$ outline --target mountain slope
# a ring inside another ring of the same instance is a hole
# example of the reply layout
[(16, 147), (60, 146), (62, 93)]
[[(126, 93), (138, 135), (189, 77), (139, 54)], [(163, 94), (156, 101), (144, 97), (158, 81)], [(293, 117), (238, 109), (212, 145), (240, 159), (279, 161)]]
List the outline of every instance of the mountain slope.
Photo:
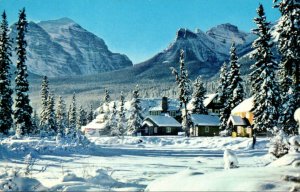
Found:
[(152, 79), (170, 76), (170, 67), (179, 67), (179, 53), (180, 49), (185, 49), (185, 59), (189, 72), (192, 77), (199, 75), (209, 78), (218, 72), (221, 64), (225, 61), (229, 59), (229, 53), (230, 47), (233, 41), (237, 44), (237, 50), (240, 55), (251, 51), (251, 42), (255, 39), (253, 35), (238, 30), (236, 26), (229, 24), (222, 24), (207, 31), (206, 33), (198, 29), (195, 33), (187, 29), (180, 29), (177, 31), (175, 40), (170, 46), (150, 59), (146, 61), (134, 66), (134, 70), (138, 72), (137, 76), (146, 77)]
[[(28, 58), (27, 63), (29, 71), (38, 75), (57, 76), (82, 75), (86, 75), (116, 70), (132, 66), (132, 63), (127, 56), (109, 51), (107, 46), (104, 41), (100, 38), (84, 29), (73, 21), (67, 18), (61, 18), (63, 19), (49, 21), (45, 21), (38, 23), (30, 22), (28, 26), (28, 32), (26, 37), (28, 44)], [(16, 35), (16, 26), (12, 27), (11, 37), (14, 38)]]

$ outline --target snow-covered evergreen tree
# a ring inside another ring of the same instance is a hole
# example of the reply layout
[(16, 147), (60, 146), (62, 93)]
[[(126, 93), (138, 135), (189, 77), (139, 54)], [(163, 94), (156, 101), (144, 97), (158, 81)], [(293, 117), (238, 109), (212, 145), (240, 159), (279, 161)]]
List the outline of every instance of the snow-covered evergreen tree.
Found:
[(111, 100), (109, 92), (106, 88), (105, 91), (105, 95), (103, 107), (103, 111), (105, 115), (104, 116), (104, 120), (107, 121), (108, 121), (110, 112), (110, 107), (109, 105)]
[(47, 119), (46, 111), (48, 106), (47, 102), (49, 93), (49, 82), (47, 76), (44, 76), (42, 81), (41, 88), (41, 93), (40, 91), (41, 99), (41, 105), (40, 120), (40, 124), (39, 124), (42, 129), (43, 129), (46, 123)]
[(90, 105), (90, 110), (87, 116), (87, 123), (89, 123), (93, 121), (94, 117), (94, 112), (93, 107), (94, 106)]
[(127, 130), (126, 125), (125, 109), (124, 106), (125, 102), (125, 98), (122, 91), (121, 94), (119, 104), (118, 121), (117, 125), (119, 133), (121, 134), (119, 135), (124, 135), (124, 134), (126, 131)]
[(190, 135), (190, 127), (191, 123), (188, 116), (189, 114), (190, 113), (186, 113), (187, 109), (187, 104), (189, 101), (191, 93), (191, 86), (190, 81), (188, 78), (188, 73), (186, 69), (185, 70), (184, 57), (184, 52), (182, 49), (180, 52), (180, 75), (175, 68), (171, 68), (172, 72), (175, 76), (177, 85), (179, 90), (179, 97), (181, 108), (183, 104), (184, 110), (184, 111), (182, 114), (182, 127), (185, 132), (186, 136), (189, 137)]
[(80, 131), (82, 126), (85, 126), (87, 123), (87, 112), (82, 108), (84, 107), (80, 106), (79, 111), (79, 113), (77, 117), (77, 126), (76, 126), (78, 131)]
[(38, 116), (36, 110), (33, 110), (32, 121), (32, 131), (33, 129), (32, 133), (36, 135), (37, 134), (40, 132), (39, 125), (39, 123), (40, 121)]
[(243, 101), (244, 97), (244, 91), (242, 83), (242, 80), (240, 76), (240, 67), (238, 63), (238, 58), (236, 54), (236, 50), (235, 43), (233, 43), (231, 48), (230, 51), (230, 69), (228, 75), (228, 95), (229, 105), (230, 111), (240, 103)]
[(193, 93), (191, 101), (192, 107), (191, 112), (195, 114), (208, 114), (207, 109), (204, 105), (204, 103), (203, 103), (205, 98), (206, 90), (204, 87), (203, 83), (200, 76), (195, 80), (194, 84)]
[(9, 129), (12, 127), (13, 123), (13, 117), (12, 119), (13, 112), (12, 108), (13, 102), (12, 95), (13, 91), (11, 87), (11, 82), (10, 77), (11, 79), (10, 68), (11, 62), (10, 58), (11, 54), (11, 46), (9, 36), (9, 29), (5, 11), (2, 15), (2, 20), (0, 28), (1, 33), (0, 34), (0, 99), (0, 115), (1, 119), (0, 120), (0, 133), (7, 134), (8, 134)]
[(32, 108), (30, 105), (30, 100), (28, 94), (29, 88), (29, 84), (27, 78), (28, 76), (26, 62), (25, 64), (26, 58), (26, 46), (27, 44), (25, 38), (25, 34), (27, 31), (27, 26), (28, 24), (26, 18), (25, 9), (22, 9), (19, 14), (19, 19), (17, 23), (17, 35), (16, 39), (17, 45), (16, 49), (17, 55), (17, 66), (15, 82), (15, 90), (16, 94), (15, 103), (15, 107), (14, 116), (16, 124), (17, 132), (22, 135), (26, 134), (30, 134), (32, 131), (32, 121), (31, 116), (32, 112)]
[(225, 61), (220, 70), (220, 83), (218, 89), (218, 98), (221, 103), (222, 103), (222, 107), (220, 111), (220, 130), (225, 130), (227, 127), (227, 122), (230, 116), (230, 108), (228, 102), (229, 104), (228, 91), (229, 91), (228, 89), (229, 83), (228, 78), (227, 63), (226, 65)]
[(279, 123), (286, 129), (290, 129), (294, 130), (296, 127), (296, 123), (293, 118), (293, 114), (297, 107), (300, 106), (300, 81), (299, 83), (300, 75), (300, 48), (299, 44), (300, 40), (300, 2), (296, 0), (274, 0), (276, 9), (277, 7), (281, 13), (281, 17), (279, 21), (278, 28), (278, 47), (281, 54), (280, 71), (279, 75), (280, 79), (281, 95), (281, 105)]
[(55, 110), (55, 104), (54, 95), (50, 93), (49, 93), (47, 101), (46, 118), (45, 127), (46, 135), (48, 135), (52, 136), (56, 135), (57, 130), (57, 126)]
[(116, 104), (114, 101), (113, 104), (111, 112), (109, 118), (109, 126), (111, 131), (111, 135), (114, 136), (118, 136), (120, 135), (120, 131), (118, 130), (117, 123), (118, 123), (117, 120), (117, 113)]
[(70, 137), (75, 137), (76, 133), (76, 126), (77, 114), (76, 101), (76, 97), (75, 93), (73, 93), (72, 102), (70, 109), (69, 117), (69, 121), (68, 134)]
[(59, 96), (58, 104), (56, 112), (57, 129), (57, 133), (60, 133), (62, 136), (65, 135), (65, 131), (67, 127), (68, 122), (67, 122), (68, 120), (65, 101), (62, 98), (62, 96)]
[(271, 41), (270, 27), (270, 23), (266, 21), (266, 17), (265, 15), (263, 6), (260, 4), (257, 10), (258, 17), (253, 19), (256, 24), (257, 28), (252, 31), (258, 38), (253, 42), (252, 46), (255, 51), (253, 55), (256, 61), (251, 67), (253, 71), (250, 75), (250, 79), (252, 83), (252, 93), (254, 98), (253, 100), (254, 108), (253, 112), (254, 116), (254, 129), (261, 131), (262, 130), (267, 130), (273, 132), (273, 128), (277, 125), (278, 115), (278, 110), (280, 98), (276, 76), (276, 71), (278, 66), (274, 59), (271, 49), (273, 45)]
[(139, 91), (138, 84), (133, 92), (133, 94), (130, 107), (130, 115), (127, 124), (127, 134), (130, 135), (136, 135), (139, 129), (141, 128), (142, 124), (142, 110), (139, 95)]

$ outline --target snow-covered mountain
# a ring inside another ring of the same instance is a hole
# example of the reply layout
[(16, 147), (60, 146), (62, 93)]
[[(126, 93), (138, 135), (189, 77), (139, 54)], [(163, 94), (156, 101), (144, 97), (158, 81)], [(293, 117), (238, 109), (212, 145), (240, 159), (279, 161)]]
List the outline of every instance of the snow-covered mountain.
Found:
[(235, 26), (227, 23), (214, 27), (206, 32), (204, 32), (198, 29), (194, 32), (188, 29), (181, 28), (177, 32), (174, 42), (170, 44), (168, 48), (167, 48), (150, 59), (144, 62), (134, 66), (144, 76), (153, 76), (151, 77), (166, 75), (170, 75), (169, 67), (179, 67), (179, 52), (181, 48), (185, 50), (187, 66), (192, 76), (200, 74), (204, 76), (210, 77), (218, 72), (220, 66), (224, 61), (229, 59), (229, 53), (232, 42), (236, 42), (238, 54), (242, 55), (250, 51), (251, 51), (251, 44), (255, 37), (252, 34), (241, 31)]
[[(48, 21), (43, 21), (38, 23), (30, 22), (28, 26), (27, 40), (28, 46), (27, 63), (29, 72), (41, 75), (53, 76), (84, 75), (94, 74), (96, 73), (116, 70), (132, 66), (132, 63), (126, 55), (111, 52), (103, 40), (92, 33), (84, 29), (79, 25), (70, 19), (66, 18)], [(12, 25), (11, 37), (16, 38), (16, 27)]]

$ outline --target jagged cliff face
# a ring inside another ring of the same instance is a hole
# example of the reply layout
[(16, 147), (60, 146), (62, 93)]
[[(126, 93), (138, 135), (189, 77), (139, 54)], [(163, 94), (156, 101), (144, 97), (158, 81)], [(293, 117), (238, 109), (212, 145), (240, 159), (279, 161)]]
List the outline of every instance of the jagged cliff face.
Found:
[[(67, 18), (49, 21), (45, 21), (38, 23), (30, 22), (28, 26), (28, 32), (26, 37), (28, 45), (27, 50), (27, 60), (28, 70), (33, 73), (40, 75), (55, 76), (86, 75), (116, 70), (132, 66), (132, 63), (127, 56), (117, 53), (112, 53), (108, 48), (104, 41), (100, 38), (84, 29), (73, 21)], [(13, 25), (10, 37), (15, 38), (16, 34), (16, 29)], [(13, 56), (13, 61), (15, 60), (16, 56)]]
[(194, 32), (182, 28), (177, 31), (175, 40), (167, 48), (150, 59), (134, 67), (141, 72), (144, 76), (153, 76), (153, 79), (159, 75), (170, 75), (169, 67), (179, 67), (179, 50), (184, 48), (185, 52), (186, 61), (189, 71), (192, 76), (199, 75), (210, 77), (218, 72), (222, 62), (229, 59), (229, 53), (232, 42), (236, 42), (239, 53), (248, 52), (251, 50), (251, 43), (255, 37), (252, 34), (239, 31), (236, 26), (229, 24), (223, 24), (204, 32), (198, 29)]

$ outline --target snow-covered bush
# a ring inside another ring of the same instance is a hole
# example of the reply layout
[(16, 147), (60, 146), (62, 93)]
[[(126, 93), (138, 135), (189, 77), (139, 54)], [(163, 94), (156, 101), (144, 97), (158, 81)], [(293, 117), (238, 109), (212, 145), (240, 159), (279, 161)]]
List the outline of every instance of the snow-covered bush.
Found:
[(229, 149), (225, 149), (223, 157), (224, 161), (224, 168), (225, 170), (233, 168), (238, 168), (238, 161), (237, 157), (233, 151)]
[(270, 142), (270, 144), (269, 153), (273, 155), (277, 158), (279, 158), (283, 156), (288, 153), (290, 147), (288, 141), (287, 137), (283, 130), (278, 130), (276, 134), (272, 139)]
[(300, 148), (300, 136), (298, 135), (294, 136), (293, 135), (290, 139), (289, 137), (290, 151), (288, 152), (298, 152)]

